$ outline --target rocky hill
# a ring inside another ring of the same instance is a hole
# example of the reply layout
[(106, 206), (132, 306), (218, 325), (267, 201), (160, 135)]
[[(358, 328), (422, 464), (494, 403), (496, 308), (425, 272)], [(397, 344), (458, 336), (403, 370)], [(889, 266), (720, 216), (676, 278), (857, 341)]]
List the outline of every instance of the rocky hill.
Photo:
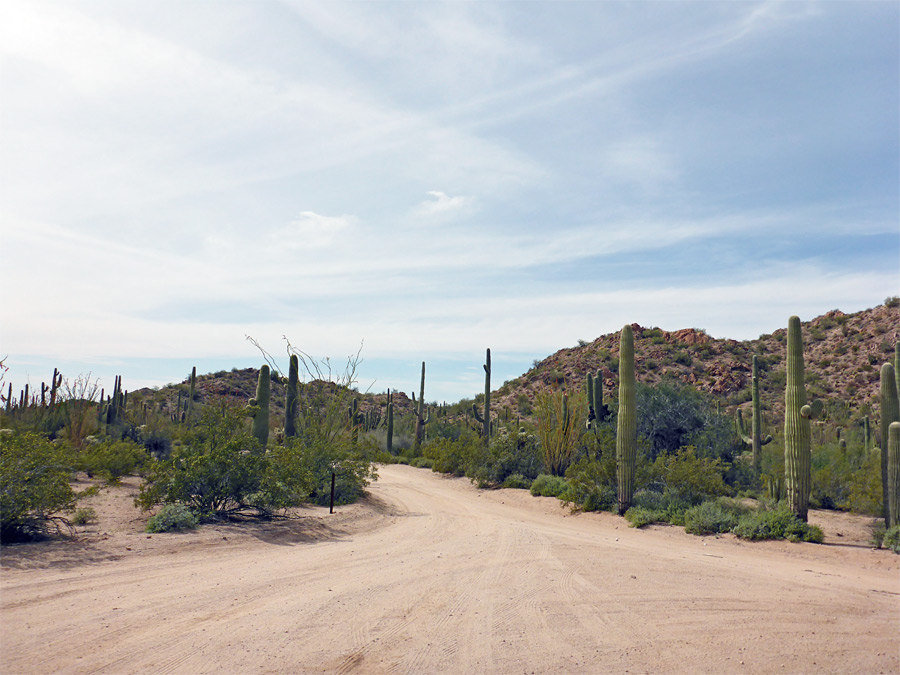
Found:
[[(761, 369), (760, 380), (762, 405), (775, 418), (783, 411), (786, 328), (746, 341), (713, 338), (701, 330), (691, 328), (672, 331), (633, 324), (637, 381), (652, 385), (668, 379), (689, 385), (709, 394), (728, 408), (749, 403), (752, 355), (757, 354)], [(890, 299), (885, 305), (850, 314), (835, 309), (802, 325), (808, 395), (812, 398), (823, 398), (832, 417), (847, 419), (878, 412), (879, 370), (882, 363), (892, 361), (900, 335), (900, 300)], [(572, 389), (583, 388), (587, 373), (602, 372), (606, 398), (616, 397), (619, 333), (599, 336), (592, 342), (561, 350), (534, 365), (527, 373), (502, 385), (494, 399), (499, 407), (526, 413), (538, 390), (554, 384)]]

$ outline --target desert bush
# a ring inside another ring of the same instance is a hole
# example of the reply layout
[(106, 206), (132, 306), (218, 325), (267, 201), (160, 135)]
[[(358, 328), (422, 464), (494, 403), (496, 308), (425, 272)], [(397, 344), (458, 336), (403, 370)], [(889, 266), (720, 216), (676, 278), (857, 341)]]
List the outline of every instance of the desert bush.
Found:
[(76, 455), (75, 468), (91, 476), (98, 475), (110, 482), (118, 482), (121, 477), (136, 473), (148, 463), (150, 458), (146, 448), (131, 441), (110, 441), (93, 444), (86, 444), (83, 450)]
[(534, 479), (541, 472), (542, 463), (535, 439), (531, 434), (520, 433), (501, 433), (493, 437), (486, 448), (480, 442), (469, 451), (466, 472), (479, 486), (500, 485), (512, 474), (520, 474), (529, 479)]
[(883, 497), (881, 477), (880, 453), (877, 449), (869, 452), (861, 462), (861, 466), (850, 474), (847, 504), (853, 512), (879, 516), (883, 514), (882, 501)]
[(97, 514), (94, 508), (88, 507), (81, 507), (76, 509), (71, 519), (71, 523), (75, 525), (83, 525), (96, 522), (97, 520)]
[(433, 461), (427, 458), (423, 457), (414, 457), (410, 462), (410, 466), (417, 468), (433, 469)]
[(541, 474), (535, 478), (530, 487), (530, 493), (534, 496), (560, 497), (567, 488), (567, 484), (564, 478), (547, 474)]
[(158, 533), (196, 528), (199, 523), (198, 517), (190, 508), (183, 504), (166, 504), (160, 509), (158, 513), (149, 518), (145, 531), (149, 533)]
[(529, 490), (533, 482), (533, 479), (527, 478), (521, 474), (515, 473), (506, 477), (502, 484), (502, 488), (524, 489)]
[(814, 525), (810, 525), (798, 519), (785, 504), (781, 503), (778, 507), (771, 509), (760, 508), (759, 510), (748, 512), (740, 517), (737, 524), (733, 529), (734, 534), (743, 539), (753, 540), (774, 539), (787, 539), (795, 542), (804, 541), (816, 543), (820, 543), (825, 539), (821, 529)]
[(423, 456), (432, 462), (432, 469), (437, 472), (461, 476), (465, 475), (466, 469), (466, 441), (454, 441), (448, 438), (440, 438), (427, 441), (422, 447)]
[(658, 511), (637, 506), (632, 506), (625, 512), (624, 517), (629, 523), (630, 527), (640, 528), (650, 524), (662, 522), (667, 522), (662, 514)]
[(702, 535), (730, 532), (737, 524), (740, 516), (749, 510), (736, 501), (726, 498), (721, 498), (714, 501), (707, 501), (691, 507), (684, 512), (684, 521), (685, 531), (691, 534)]
[(78, 496), (69, 484), (72, 467), (72, 456), (67, 446), (51, 441), (41, 434), (30, 432), (0, 433), (0, 541), (4, 542), (25, 540), (45, 534), (50, 525), (58, 526), (67, 522), (61, 514), (74, 508)]
[(881, 544), (885, 547), (889, 549), (896, 554), (900, 554), (900, 525), (895, 525), (885, 531)]
[(599, 460), (585, 456), (570, 465), (566, 473), (567, 490), (560, 497), (574, 507), (587, 511), (611, 510), (616, 504), (617, 497), (616, 488), (616, 468), (614, 450), (603, 453)]
[(698, 458), (692, 445), (679, 450), (675, 453), (660, 455), (650, 468), (650, 482), (662, 487), (663, 491), (678, 495), (693, 504), (698, 504), (708, 498), (727, 494), (729, 490), (723, 479), (724, 468), (721, 459)]

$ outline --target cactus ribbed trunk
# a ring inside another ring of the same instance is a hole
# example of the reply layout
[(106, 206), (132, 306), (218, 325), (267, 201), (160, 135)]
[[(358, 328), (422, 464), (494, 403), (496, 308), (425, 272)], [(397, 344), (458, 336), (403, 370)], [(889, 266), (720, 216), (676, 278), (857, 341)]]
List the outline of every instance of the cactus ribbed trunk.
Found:
[(811, 479), (810, 464), (810, 423), (809, 416), (803, 414), (804, 408), (808, 409), (805, 385), (803, 350), (800, 320), (796, 315), (789, 318), (787, 337), (786, 383), (785, 400), (785, 478), (787, 497), (791, 511), (799, 518), (805, 522), (807, 518)]
[(270, 369), (268, 365), (262, 365), (259, 374), (255, 400), (255, 405), (259, 408), (254, 415), (252, 425), (252, 434), (263, 448), (267, 445), (269, 430), (269, 415), (270, 381), (271, 383)]
[(895, 421), (890, 424), (888, 431), (887, 455), (888, 483), (888, 505), (886, 525), (889, 528), (900, 525), (900, 422)]
[(752, 447), (752, 459), (755, 472), (758, 474), (761, 468), (761, 463), (762, 447), (772, 441), (771, 435), (764, 439), (761, 438), (761, 407), (759, 390), (758, 360), (756, 354), (752, 358), (752, 420), (751, 425)]
[(393, 442), (393, 405), (391, 392), (388, 389), (388, 400), (386, 414), (386, 423), (387, 427), (386, 432), (386, 449), (389, 454), (392, 454)]
[(299, 372), (299, 357), (294, 353), (290, 358), (288, 383), (286, 393), (285, 423), (284, 428), (286, 438), (295, 437), (297, 433), (298, 400)]
[(621, 516), (630, 508), (633, 495), (635, 473), (637, 440), (636, 435), (635, 385), (633, 333), (630, 325), (625, 325), (621, 331), (619, 355), (619, 408), (618, 413), (616, 447), (618, 491), (618, 512)]
[(491, 431), (490, 400), (491, 386), (491, 355), (489, 347), (486, 351), (486, 361), (483, 367), (485, 371), (484, 406), (483, 421), (483, 437), (486, 443), (489, 443)]
[(884, 363), (881, 368), (880, 374), (881, 434), (881, 459), (883, 498), (883, 510), (886, 523), (889, 518), (888, 451), (889, 429), (891, 424), (900, 420), (900, 404), (898, 404), (898, 394), (894, 367), (889, 363)]
[(415, 437), (415, 449), (418, 450), (422, 444), (424, 435), (425, 413), (424, 391), (425, 383), (425, 362), (422, 361), (420, 387), (420, 394), (416, 412)]

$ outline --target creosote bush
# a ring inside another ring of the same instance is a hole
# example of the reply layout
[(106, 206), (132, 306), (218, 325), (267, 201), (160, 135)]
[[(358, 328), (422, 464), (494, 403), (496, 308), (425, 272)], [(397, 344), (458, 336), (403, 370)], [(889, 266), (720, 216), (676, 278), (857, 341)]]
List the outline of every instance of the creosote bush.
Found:
[(541, 474), (535, 478), (530, 487), (530, 493), (535, 496), (557, 497), (561, 496), (568, 486), (565, 479), (559, 476), (555, 476), (548, 474)]
[(158, 513), (149, 518), (146, 528), (146, 532), (151, 533), (158, 533), (196, 528), (199, 524), (199, 520), (195, 513), (188, 507), (183, 504), (166, 504), (160, 509)]

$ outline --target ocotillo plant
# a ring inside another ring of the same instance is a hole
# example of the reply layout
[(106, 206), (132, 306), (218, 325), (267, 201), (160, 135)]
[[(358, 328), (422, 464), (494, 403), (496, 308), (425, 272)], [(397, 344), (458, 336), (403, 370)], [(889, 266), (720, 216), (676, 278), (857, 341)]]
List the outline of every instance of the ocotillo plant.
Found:
[(898, 393), (894, 368), (890, 363), (886, 363), (881, 366), (880, 376), (881, 394), (880, 398), (881, 410), (881, 460), (884, 516), (888, 520), (889, 497), (888, 478), (888, 439), (890, 425), (894, 422), (900, 421), (900, 408), (898, 402)]
[(887, 455), (888, 481), (888, 505), (886, 525), (889, 528), (900, 525), (900, 422), (895, 421), (890, 424), (888, 431)]
[(422, 362), (419, 400), (416, 410), (415, 437), (415, 450), (419, 449), (424, 439), (425, 426), (430, 420), (430, 416), (426, 407), (424, 398), (425, 376), (425, 362)]
[(386, 423), (386, 449), (389, 454), (392, 454), (393, 438), (393, 407), (392, 394), (389, 388), (387, 396)]
[(249, 410), (252, 417), (251, 432), (263, 449), (266, 447), (268, 441), (269, 427), (269, 412), (270, 386), (271, 380), (270, 369), (268, 365), (262, 365), (259, 372), (256, 396), (249, 401)]
[(820, 415), (823, 408), (822, 402), (817, 400), (811, 405), (807, 405), (804, 370), (802, 337), (800, 321), (797, 316), (791, 316), (788, 323), (787, 341), (785, 408), (785, 479), (787, 496), (790, 508), (797, 517), (805, 522), (807, 518), (811, 483), (810, 450), (811, 439), (810, 420)]
[(637, 441), (636, 434), (635, 379), (633, 334), (631, 325), (627, 325), (621, 330), (619, 356), (619, 408), (618, 413), (616, 447), (618, 491), (618, 512), (621, 516), (630, 508), (633, 495), (636, 461)]
[(292, 354), (290, 358), (288, 383), (286, 390), (285, 424), (284, 429), (286, 439), (297, 435), (298, 396), (299, 376), (299, 359), (296, 354)]
[(486, 349), (486, 362), (483, 366), (485, 373), (484, 405), (483, 407), (484, 411), (483, 415), (479, 413), (476, 404), (473, 404), (473, 414), (476, 420), (482, 427), (481, 434), (485, 444), (489, 443), (491, 432), (490, 400), (491, 358), (490, 349)]

